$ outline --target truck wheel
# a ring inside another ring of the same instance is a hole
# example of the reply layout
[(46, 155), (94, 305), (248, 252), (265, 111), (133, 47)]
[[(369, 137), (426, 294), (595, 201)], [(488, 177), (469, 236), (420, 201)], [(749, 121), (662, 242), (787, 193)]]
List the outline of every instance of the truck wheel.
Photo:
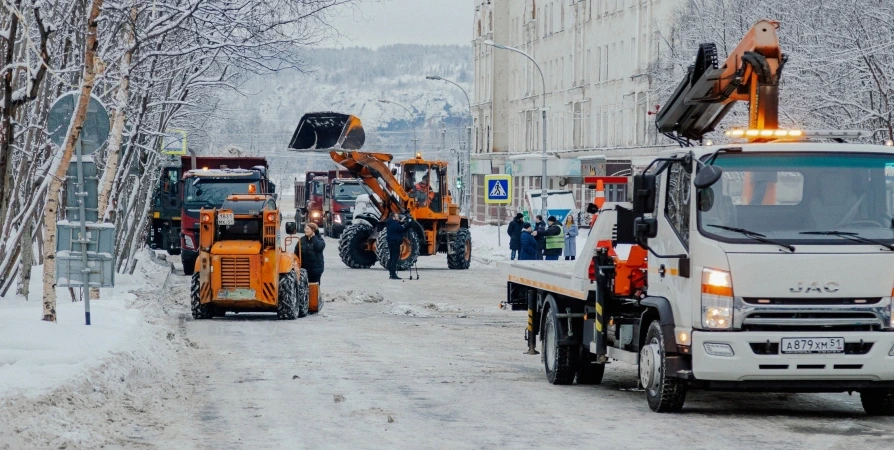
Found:
[(359, 221), (346, 228), (342, 234), (339, 243), (339, 252), (341, 259), (347, 267), (356, 269), (361, 268), (366, 269), (372, 267), (376, 262), (376, 256), (375, 252), (363, 249), (372, 233), (372, 226), (365, 222)]
[(565, 346), (558, 345), (560, 327), (553, 308), (549, 308), (547, 312), (548, 316), (542, 334), (543, 343), (542, 344), (544, 362), (546, 374), (549, 382), (556, 385), (569, 385), (574, 381), (576, 373), (578, 369), (578, 351), (577, 347)]
[(295, 320), (297, 317), (297, 283), (297, 276), (293, 270), (285, 274), (281, 274), (279, 280), (277, 312), (277, 317), (281, 320)]
[(177, 247), (169, 246), (167, 249), (167, 253), (170, 255), (180, 255), (181, 253), (181, 251), (179, 247)]
[(686, 387), (682, 380), (669, 376), (666, 369), (666, 354), (664, 348), (665, 338), (660, 323), (656, 320), (649, 325), (646, 341), (640, 352), (640, 361), (639, 365), (640, 381), (646, 393), (647, 402), (652, 410), (656, 412), (678, 412), (682, 410), (686, 394)]
[(201, 287), (200, 282), (200, 274), (196, 273), (192, 275), (191, 288), (191, 310), (193, 318), (197, 320), (210, 319), (213, 317), (213, 309), (208, 305), (203, 305), (200, 301), (201, 297), (200, 292)]
[(309, 299), (308, 276), (306, 269), (300, 269), (300, 275), (297, 284), (296, 298), (297, 306), (297, 314), (299, 318), (306, 317), (309, 313)]
[[(408, 229), (405, 234), (404, 240), (401, 246), (400, 259), (397, 265), (397, 270), (402, 271), (409, 270), (417, 261), (420, 251), (420, 245), (419, 238), (414, 229)], [(387, 233), (383, 232), (378, 235), (376, 246), (376, 253), (379, 263), (387, 270), (390, 258), (389, 249), (389, 245), (387, 241)]]
[(869, 415), (874, 416), (894, 416), (894, 390), (890, 389), (869, 389), (860, 391), (861, 402), (865, 412)]
[(604, 375), (605, 363), (596, 363), (596, 356), (589, 351), (589, 348), (582, 346), (580, 350), (580, 364), (577, 373), (577, 384), (588, 385), (596, 385), (601, 384)]
[(195, 264), (197, 260), (197, 256), (190, 256), (182, 255), (181, 260), (183, 267), (184, 274), (188, 276), (193, 275), (195, 271)]
[(470, 265), (472, 250), (471, 232), (466, 228), (461, 228), (456, 234), (452, 246), (453, 253), (447, 255), (449, 269), (456, 269), (461, 270), (468, 269)]

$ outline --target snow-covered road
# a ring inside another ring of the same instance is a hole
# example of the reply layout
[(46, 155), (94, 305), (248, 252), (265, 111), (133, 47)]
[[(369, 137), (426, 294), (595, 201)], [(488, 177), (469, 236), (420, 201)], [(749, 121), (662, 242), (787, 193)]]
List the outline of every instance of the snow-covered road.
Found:
[[(420, 258), (420, 280), (390, 281), (381, 266), (368, 270), (347, 270), (337, 257), (337, 241), (327, 239), (326, 266), (322, 291), (329, 301), (320, 315), (284, 322), (264, 315), (240, 315), (206, 321), (182, 320), (180, 330), (192, 345), (178, 360), (187, 401), (185, 407), (172, 410), (171, 424), (154, 444), (159, 448), (548, 448), (787, 448), (894, 448), (894, 419), (865, 417), (858, 398), (842, 394), (801, 395), (692, 393), (682, 414), (662, 415), (650, 412), (642, 392), (635, 391), (635, 367), (613, 362), (601, 386), (552, 386), (545, 380), (540, 357), (524, 355), (524, 313), (499, 310), (505, 284), (496, 268), (476, 261), (470, 271), (449, 271), (444, 256)], [(172, 279), (167, 293), (187, 313), (188, 278)]]

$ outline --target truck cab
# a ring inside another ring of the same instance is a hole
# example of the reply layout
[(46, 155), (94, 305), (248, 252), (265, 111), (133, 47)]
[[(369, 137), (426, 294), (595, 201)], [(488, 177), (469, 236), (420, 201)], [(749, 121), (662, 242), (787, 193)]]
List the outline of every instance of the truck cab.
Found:
[(182, 170), (179, 165), (171, 165), (163, 168), (154, 193), (150, 210), (150, 220), (149, 247), (154, 250), (164, 250), (173, 255), (180, 254), (180, 231), (181, 209), (179, 192)]
[(358, 180), (351, 178), (333, 178), (325, 188), (323, 210), (325, 231), (327, 236), (334, 238), (339, 238), (344, 229), (353, 223), (353, 212), (358, 196), (366, 194), (364, 187)]

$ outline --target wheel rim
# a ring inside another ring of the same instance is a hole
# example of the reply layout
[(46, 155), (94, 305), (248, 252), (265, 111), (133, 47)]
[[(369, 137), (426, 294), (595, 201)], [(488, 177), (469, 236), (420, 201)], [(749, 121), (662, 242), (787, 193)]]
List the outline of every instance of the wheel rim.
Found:
[(412, 252), (412, 247), (411, 243), (409, 239), (405, 237), (401, 244), (400, 259), (405, 260), (409, 258)]
[(656, 395), (657, 390), (660, 378), (660, 364), (659, 343), (654, 337), (651, 342), (642, 349), (640, 355), (640, 381), (643, 387), (652, 395)]
[(551, 372), (555, 370), (555, 356), (556, 352), (552, 321), (547, 323), (544, 347), (546, 363), (547, 369)]
[(464, 258), (466, 261), (470, 260), (472, 248), (471, 249), (471, 244), (472, 243), (467, 240), (465, 244), (465, 249)]

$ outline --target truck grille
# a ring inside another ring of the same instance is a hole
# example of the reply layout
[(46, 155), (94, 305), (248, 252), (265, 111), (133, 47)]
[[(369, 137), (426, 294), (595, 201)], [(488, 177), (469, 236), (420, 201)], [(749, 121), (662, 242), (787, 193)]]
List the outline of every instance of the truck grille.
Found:
[(815, 299), (793, 298), (736, 298), (736, 310), (734, 314), (735, 328), (745, 331), (776, 332), (875, 331), (884, 329), (890, 321), (889, 298), (837, 298)]
[(251, 269), (250, 258), (246, 257), (240, 258), (221, 258), (221, 285), (222, 289), (245, 289), (251, 287)]

